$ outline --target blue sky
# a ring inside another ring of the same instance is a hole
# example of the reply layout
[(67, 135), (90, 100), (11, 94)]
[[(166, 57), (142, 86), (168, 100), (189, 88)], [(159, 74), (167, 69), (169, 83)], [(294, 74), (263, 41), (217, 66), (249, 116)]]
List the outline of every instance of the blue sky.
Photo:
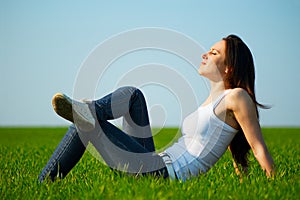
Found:
[[(121, 32), (146, 27), (154, 27), (173, 30), (188, 36), (199, 43), (206, 49), (228, 34), (234, 33), (242, 37), (249, 46), (254, 56), (256, 67), (256, 89), (258, 101), (272, 106), (271, 110), (261, 110), (261, 125), (266, 126), (300, 126), (300, 119), (297, 115), (300, 111), (299, 101), (300, 97), (299, 88), (300, 61), (299, 57), (300, 33), (300, 2), (296, 0), (278, 1), (249, 1), (239, 0), (217, 1), (168, 1), (61, 1), (55, 0), (46, 2), (29, 0), (25, 1), (6, 1), (0, 0), (0, 91), (1, 95), (0, 114), (0, 126), (29, 126), (33, 125), (42, 126), (65, 125), (69, 123), (56, 116), (51, 107), (51, 98), (57, 92), (63, 92), (72, 96), (77, 76), (81, 66), (95, 48), (104, 41)], [(152, 62), (166, 64), (180, 72), (186, 64), (179, 58), (165, 52), (145, 51), (140, 53), (124, 56), (113, 64), (110, 69), (112, 74), (119, 74), (123, 64), (127, 69)], [(173, 119), (172, 111), (176, 110), (176, 101), (173, 95), (158, 87), (144, 87), (145, 93), (151, 105), (153, 113), (158, 112), (157, 118), (165, 116), (171, 119), (166, 120), (166, 125), (175, 126), (180, 124), (178, 117)], [(101, 85), (106, 85), (105, 89), (99, 87), (95, 93), (96, 98), (102, 96), (119, 81), (118, 77), (109, 76)], [(194, 74), (182, 71), (183, 75), (190, 83), (195, 90), (198, 84), (203, 86), (203, 79)], [(155, 106), (160, 100), (163, 102), (171, 96), (169, 100), (165, 102), (170, 108), (165, 108), (165, 113)], [(199, 90), (197, 101), (201, 102), (208, 91)], [(167, 75), (166, 78), (173, 78)]]

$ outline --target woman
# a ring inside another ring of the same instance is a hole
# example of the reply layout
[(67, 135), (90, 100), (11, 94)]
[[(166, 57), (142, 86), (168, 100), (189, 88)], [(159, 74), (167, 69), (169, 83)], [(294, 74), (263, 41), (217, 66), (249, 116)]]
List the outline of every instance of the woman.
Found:
[[(228, 148), (232, 152), (236, 173), (240, 173), (237, 166), (241, 165), (243, 170), (247, 172), (247, 153), (251, 147), (256, 158), (268, 177), (274, 174), (274, 163), (264, 142), (258, 120), (257, 106), (264, 107), (256, 101), (254, 89), (255, 76), (253, 59), (250, 50), (240, 38), (235, 35), (231, 35), (214, 44), (212, 48), (202, 56), (202, 60), (198, 73), (210, 80), (211, 88), (210, 95), (197, 110), (184, 119), (182, 126), (182, 136), (177, 142), (160, 154), (156, 154), (150, 126), (147, 109), (144, 97), (139, 89), (132, 87), (123, 87), (98, 100), (82, 102), (75, 101), (62, 94), (55, 95), (52, 103), (57, 114), (73, 123), (38, 178), (41, 183), (48, 176), (54, 181), (56, 177), (64, 178), (80, 159), (84, 152), (87, 143), (91, 141), (110, 168), (133, 174), (149, 174), (176, 179), (185, 180), (206, 172), (216, 163)], [(106, 120), (124, 117), (123, 131), (117, 128)]]

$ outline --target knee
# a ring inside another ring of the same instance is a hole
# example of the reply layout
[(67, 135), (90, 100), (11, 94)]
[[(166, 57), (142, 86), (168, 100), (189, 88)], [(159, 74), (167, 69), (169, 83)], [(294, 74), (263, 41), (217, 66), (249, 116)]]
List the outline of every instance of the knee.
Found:
[(135, 95), (139, 96), (142, 95), (143, 97), (143, 95), (142, 91), (138, 88), (134, 86), (125, 86), (118, 89), (125, 91), (124, 90), (129, 92), (131, 95)]
[(136, 88), (138, 87), (132, 86), (125, 86), (118, 88), (122, 90), (126, 90), (132, 92), (133, 92), (140, 89)]
[(144, 99), (144, 95), (142, 91), (138, 88), (136, 87), (130, 86), (131, 93), (133, 98), (136, 97), (140, 99), (142, 99), (140, 98)]

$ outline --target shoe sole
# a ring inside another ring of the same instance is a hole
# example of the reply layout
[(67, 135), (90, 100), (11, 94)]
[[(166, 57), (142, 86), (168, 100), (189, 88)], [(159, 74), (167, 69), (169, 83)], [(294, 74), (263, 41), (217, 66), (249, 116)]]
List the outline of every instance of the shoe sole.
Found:
[(72, 107), (72, 102), (70, 102), (66, 99), (64, 95), (60, 93), (56, 93), (58, 94), (55, 94), (52, 100), (52, 105), (54, 110), (58, 115), (67, 120), (73, 123), (74, 123)]
[(58, 94), (55, 94), (52, 100), (52, 105), (54, 110), (58, 115), (67, 120), (73, 123), (82, 130), (87, 131), (89, 131), (95, 128), (94, 121), (92, 122), (85, 118), (79, 113), (76, 112), (76, 109), (73, 109), (72, 104), (72, 99), (71, 99), (65, 95), (60, 93), (56, 93)]

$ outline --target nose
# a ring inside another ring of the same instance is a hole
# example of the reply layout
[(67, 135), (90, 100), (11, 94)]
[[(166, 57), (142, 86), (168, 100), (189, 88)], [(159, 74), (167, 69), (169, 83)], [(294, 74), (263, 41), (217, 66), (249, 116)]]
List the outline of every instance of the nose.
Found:
[(202, 54), (202, 59), (207, 59), (207, 53), (203, 53), (205, 54)]

